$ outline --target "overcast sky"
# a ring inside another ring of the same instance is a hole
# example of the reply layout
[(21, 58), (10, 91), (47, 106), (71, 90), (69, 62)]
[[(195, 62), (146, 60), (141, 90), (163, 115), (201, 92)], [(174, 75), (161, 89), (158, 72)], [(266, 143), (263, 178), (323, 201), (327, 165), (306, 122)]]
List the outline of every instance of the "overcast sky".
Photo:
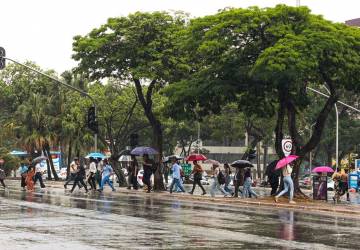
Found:
[[(71, 59), (72, 49), (72, 38), (76, 35), (85, 35), (93, 29), (105, 23), (108, 17), (125, 16), (136, 11), (179, 10), (185, 11), (196, 17), (214, 13), (225, 7), (246, 7), (250, 6), (271, 7), (280, 3), (295, 6), (297, 0), (100, 0), (0, 0), (1, 21), (0, 28), (0, 45), (6, 49), (7, 56), (13, 59), (21, 61), (32, 60), (44, 69), (54, 69), (60, 73), (67, 69), (70, 69), (77, 64)], [(338, 22), (360, 17), (360, 0), (301, 0), (301, 5), (306, 5), (316, 14), (321, 14), (327, 19)]]

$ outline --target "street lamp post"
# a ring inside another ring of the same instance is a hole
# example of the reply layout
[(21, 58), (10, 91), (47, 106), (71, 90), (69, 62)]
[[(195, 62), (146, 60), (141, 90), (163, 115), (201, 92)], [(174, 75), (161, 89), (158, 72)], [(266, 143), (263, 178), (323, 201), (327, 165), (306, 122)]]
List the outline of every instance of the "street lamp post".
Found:
[[(14, 63), (24, 67), (28, 69), (46, 77), (54, 81), (71, 89), (78, 92), (83, 95), (87, 97), (92, 101), (94, 109), (95, 109), (95, 119), (96, 117), (96, 105), (94, 100), (88, 93), (77, 88), (69, 84), (63, 82), (55, 78), (40, 71), (21, 63), (14, 60), (10, 58), (4, 56), (2, 58), (10, 61)], [(95, 131), (94, 138), (94, 149), (96, 153), (97, 151), (97, 134)]]
[[(338, 103), (351, 109), (356, 112), (360, 113), (360, 110), (352, 106), (340, 101), (337, 101), (334, 105), (336, 113), (336, 172), (338, 169), (338, 158), (339, 140), (339, 131), (338, 133), (339, 121), (337, 104)], [(305, 87), (310, 90), (312, 90), (311, 91), (323, 96), (329, 98), (330, 96), (321, 92), (310, 87)], [(325, 88), (330, 95), (330, 92), (325, 86)]]

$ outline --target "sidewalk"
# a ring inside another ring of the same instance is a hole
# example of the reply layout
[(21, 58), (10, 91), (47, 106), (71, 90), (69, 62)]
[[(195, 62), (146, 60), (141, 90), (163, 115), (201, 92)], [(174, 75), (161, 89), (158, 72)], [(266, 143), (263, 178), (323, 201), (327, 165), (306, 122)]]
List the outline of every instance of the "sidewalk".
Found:
[[(291, 209), (304, 212), (315, 213), (320, 213), (327, 212), (326, 215), (342, 216), (346, 217), (351, 216), (360, 217), (360, 205), (340, 203), (341, 204), (335, 204), (331, 202), (308, 200), (293, 199), (298, 203), (294, 204), (288, 204), (288, 198), (280, 197), (279, 202), (275, 204), (273, 197), (266, 196), (257, 199), (253, 198), (252, 199), (234, 198), (231, 197), (225, 198), (221, 196), (215, 197), (196, 195), (192, 195), (185, 193), (174, 193), (170, 195), (168, 191), (147, 193), (141, 189), (137, 190), (131, 190), (121, 187), (122, 188), (117, 187), (116, 195), (152, 196), (158, 199), (167, 200), (195, 201), (199, 203), (224, 205), (228, 206), (239, 207), (247, 206), (274, 209), (278, 208), (285, 209)], [(47, 181), (47, 187), (63, 189), (63, 182)]]

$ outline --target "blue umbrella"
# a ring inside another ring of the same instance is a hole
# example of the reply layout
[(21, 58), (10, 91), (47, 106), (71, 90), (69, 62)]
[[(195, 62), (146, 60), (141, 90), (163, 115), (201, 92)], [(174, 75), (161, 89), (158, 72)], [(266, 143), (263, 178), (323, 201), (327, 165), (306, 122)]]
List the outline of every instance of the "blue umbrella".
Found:
[(142, 155), (146, 154), (151, 155), (158, 154), (158, 152), (154, 149), (150, 147), (137, 147), (135, 148), (131, 151), (132, 156), (133, 155)]
[(95, 158), (99, 158), (104, 159), (107, 157), (103, 154), (98, 152), (91, 152), (93, 153), (89, 153), (85, 158), (91, 158), (89, 157)]

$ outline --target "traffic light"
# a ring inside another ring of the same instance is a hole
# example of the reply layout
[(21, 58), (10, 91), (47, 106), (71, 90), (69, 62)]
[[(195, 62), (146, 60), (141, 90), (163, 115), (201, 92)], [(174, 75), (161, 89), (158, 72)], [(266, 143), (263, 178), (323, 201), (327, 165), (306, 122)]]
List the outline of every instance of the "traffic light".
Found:
[(0, 48), (0, 70), (5, 68), (6, 64), (5, 58), (4, 58), (6, 55), (5, 49), (1, 47)]
[(253, 149), (249, 149), (248, 158), (248, 160), (251, 160), (256, 158), (257, 157), (256, 152), (257, 151)]
[(132, 133), (134, 134), (130, 134), (130, 146), (133, 148), (137, 146), (138, 145), (139, 135), (137, 134)]
[(96, 133), (98, 133), (98, 124), (96, 118), (96, 111), (94, 106), (93, 106), (88, 109), (87, 121), (87, 125), (89, 129)]

